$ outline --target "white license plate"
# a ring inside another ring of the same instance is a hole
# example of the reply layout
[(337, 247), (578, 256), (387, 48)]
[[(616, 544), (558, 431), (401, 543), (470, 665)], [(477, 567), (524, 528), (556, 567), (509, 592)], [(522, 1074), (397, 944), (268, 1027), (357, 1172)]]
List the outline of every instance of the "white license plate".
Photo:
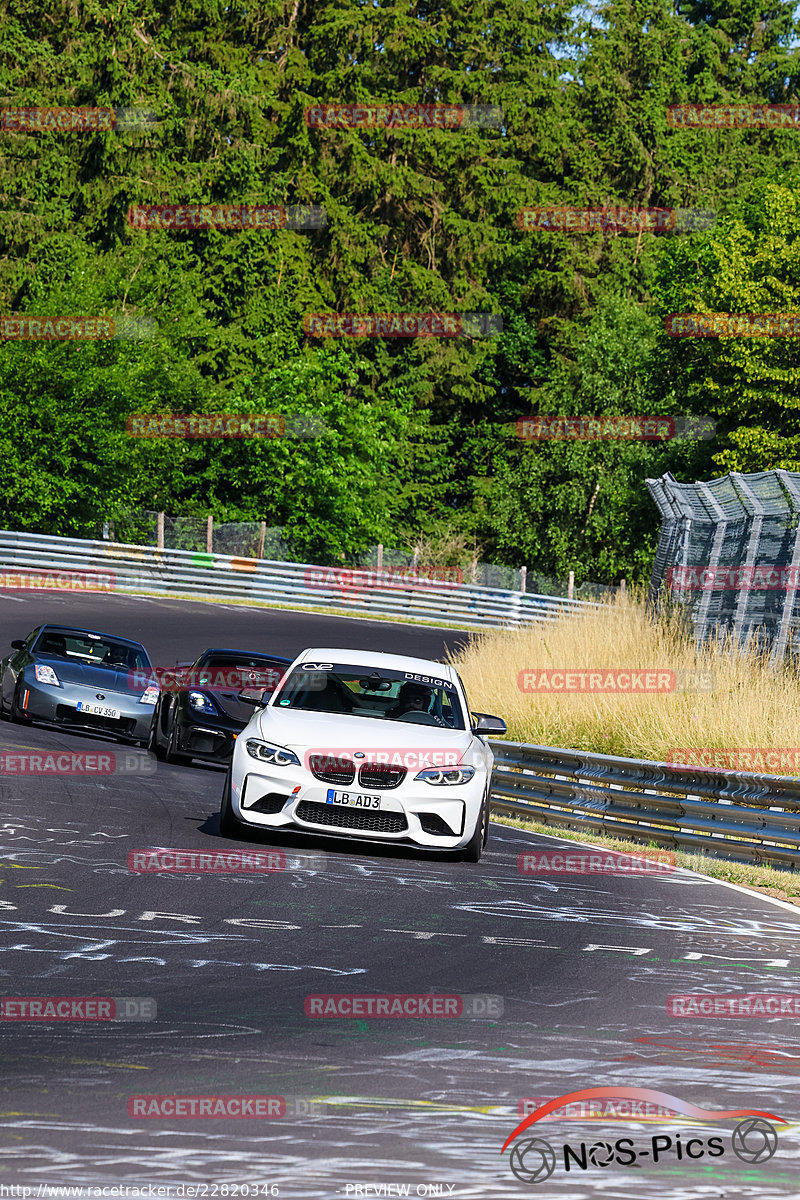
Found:
[(381, 808), (381, 796), (338, 792), (333, 789), (327, 789), (326, 803), (339, 806), (377, 809)]
[(118, 719), (122, 716), (120, 710), (102, 705), (84, 702), (77, 702), (77, 711), (108, 718)]

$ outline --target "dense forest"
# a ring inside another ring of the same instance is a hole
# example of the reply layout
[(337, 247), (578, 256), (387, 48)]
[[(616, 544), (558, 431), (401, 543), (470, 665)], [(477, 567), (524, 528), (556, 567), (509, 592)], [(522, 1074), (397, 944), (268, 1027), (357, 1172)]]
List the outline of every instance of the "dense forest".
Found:
[[(669, 337), (665, 320), (673, 313), (800, 313), (800, 124), (681, 125), (667, 119), (669, 106), (798, 103), (798, 20), (783, 0), (629, 0), (578, 7), (558, 1), (253, 0), (49, 0), (11, 0), (0, 4), (0, 315), (101, 317), (119, 330), (114, 338), (63, 341), (20, 338), (6, 321), (0, 351), (0, 520), (4, 528), (91, 536), (102, 519), (139, 508), (283, 525), (298, 556), (312, 562), (351, 559), (370, 544), (422, 548), (430, 561), (465, 565), (472, 556), (603, 582), (648, 577), (659, 524), (643, 480), (670, 470), (681, 480), (777, 467), (800, 470), (800, 382), (797, 337)], [(680, 417), (707, 420), (715, 436), (638, 440), (523, 440), (517, 420), (529, 414)], [(133, 414), (282, 414), (288, 428), (315, 435), (238, 439), (135, 437), (129, 432)], [(465, 322), (459, 336), (316, 337), (312, 317), (317, 314), (490, 314), (495, 323)], [(351, 104), (463, 106), (493, 119), (381, 126), (308, 120), (308, 110)], [(677, 229), (624, 216), (582, 227), (520, 219), (521, 209), (556, 208), (710, 210), (715, 219)], [(243, 227), (131, 220), (131, 209), (174, 206), (268, 206), (301, 214)], [(35, 106), (101, 108), (121, 115), (67, 129), (18, 117)]]

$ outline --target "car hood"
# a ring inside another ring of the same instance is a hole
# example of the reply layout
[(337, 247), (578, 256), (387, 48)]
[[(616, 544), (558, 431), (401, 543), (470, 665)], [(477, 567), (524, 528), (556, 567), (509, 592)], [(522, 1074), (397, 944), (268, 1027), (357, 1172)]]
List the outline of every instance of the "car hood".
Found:
[(225, 716), (241, 724), (242, 727), (246, 726), (253, 717), (253, 705), (241, 702), (238, 698), (238, 693), (212, 690), (203, 687), (191, 690), (198, 690), (209, 696), (220, 709)]
[[(144, 690), (144, 672), (136, 672), (137, 685), (141, 682), (141, 686), (132, 686), (132, 672), (113, 670), (95, 665), (85, 664), (57, 657), (41, 656), (37, 655), (35, 662), (52, 667), (60, 683), (65, 683), (82, 686), (97, 691), (140, 695)], [(157, 681), (153, 678), (152, 683), (157, 687)]]
[(461, 731), (397, 721), (305, 712), (301, 710), (289, 711), (273, 707), (262, 710), (258, 717), (258, 729), (261, 737), (299, 753), (311, 750), (338, 753), (378, 750), (416, 751), (421, 752), (443, 750), (457, 753), (459, 763), (476, 741), (470, 730)]

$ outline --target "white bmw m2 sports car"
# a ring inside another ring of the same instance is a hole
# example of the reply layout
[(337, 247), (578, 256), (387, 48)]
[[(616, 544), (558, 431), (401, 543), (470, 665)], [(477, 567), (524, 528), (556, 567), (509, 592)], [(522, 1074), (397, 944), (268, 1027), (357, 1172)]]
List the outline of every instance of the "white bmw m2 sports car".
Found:
[(282, 828), (373, 841), (411, 844), (428, 850), (451, 851), (456, 857), (477, 863), (488, 837), (491, 776), (494, 758), (486, 735), (506, 733), (505, 723), (497, 717), (470, 713), (462, 683), (453, 667), (425, 659), (347, 649), (314, 648), (303, 651), (289, 668), (277, 690), (257, 696), (244, 690), (239, 696), (258, 706), (251, 720), (237, 738), (221, 805), (220, 830), (225, 836), (241, 835), (244, 829), (269, 831)]

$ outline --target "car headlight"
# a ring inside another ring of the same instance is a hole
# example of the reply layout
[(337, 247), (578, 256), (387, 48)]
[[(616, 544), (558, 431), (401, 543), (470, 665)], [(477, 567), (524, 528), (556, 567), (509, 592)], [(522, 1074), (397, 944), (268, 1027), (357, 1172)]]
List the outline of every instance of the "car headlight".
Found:
[(188, 694), (188, 702), (190, 707), (197, 711), (219, 716), (219, 709), (210, 698), (203, 693), (191, 690)]
[(425, 781), (429, 784), (437, 786), (452, 785), (457, 785), (465, 783), (472, 779), (475, 773), (475, 768), (467, 766), (462, 766), (442, 769), (438, 768), (428, 768), (421, 771), (415, 776), (415, 780)]
[(284, 766), (295, 765), (300, 766), (300, 760), (291, 750), (265, 742), (249, 739), (245, 743), (248, 754), (257, 760), (274, 765)]
[(35, 664), (35, 677), (37, 682), (54, 686), (61, 686), (53, 668), (47, 665)]
[(139, 703), (151, 705), (155, 705), (158, 699), (160, 689), (158, 686), (150, 685), (145, 690), (139, 700)]

